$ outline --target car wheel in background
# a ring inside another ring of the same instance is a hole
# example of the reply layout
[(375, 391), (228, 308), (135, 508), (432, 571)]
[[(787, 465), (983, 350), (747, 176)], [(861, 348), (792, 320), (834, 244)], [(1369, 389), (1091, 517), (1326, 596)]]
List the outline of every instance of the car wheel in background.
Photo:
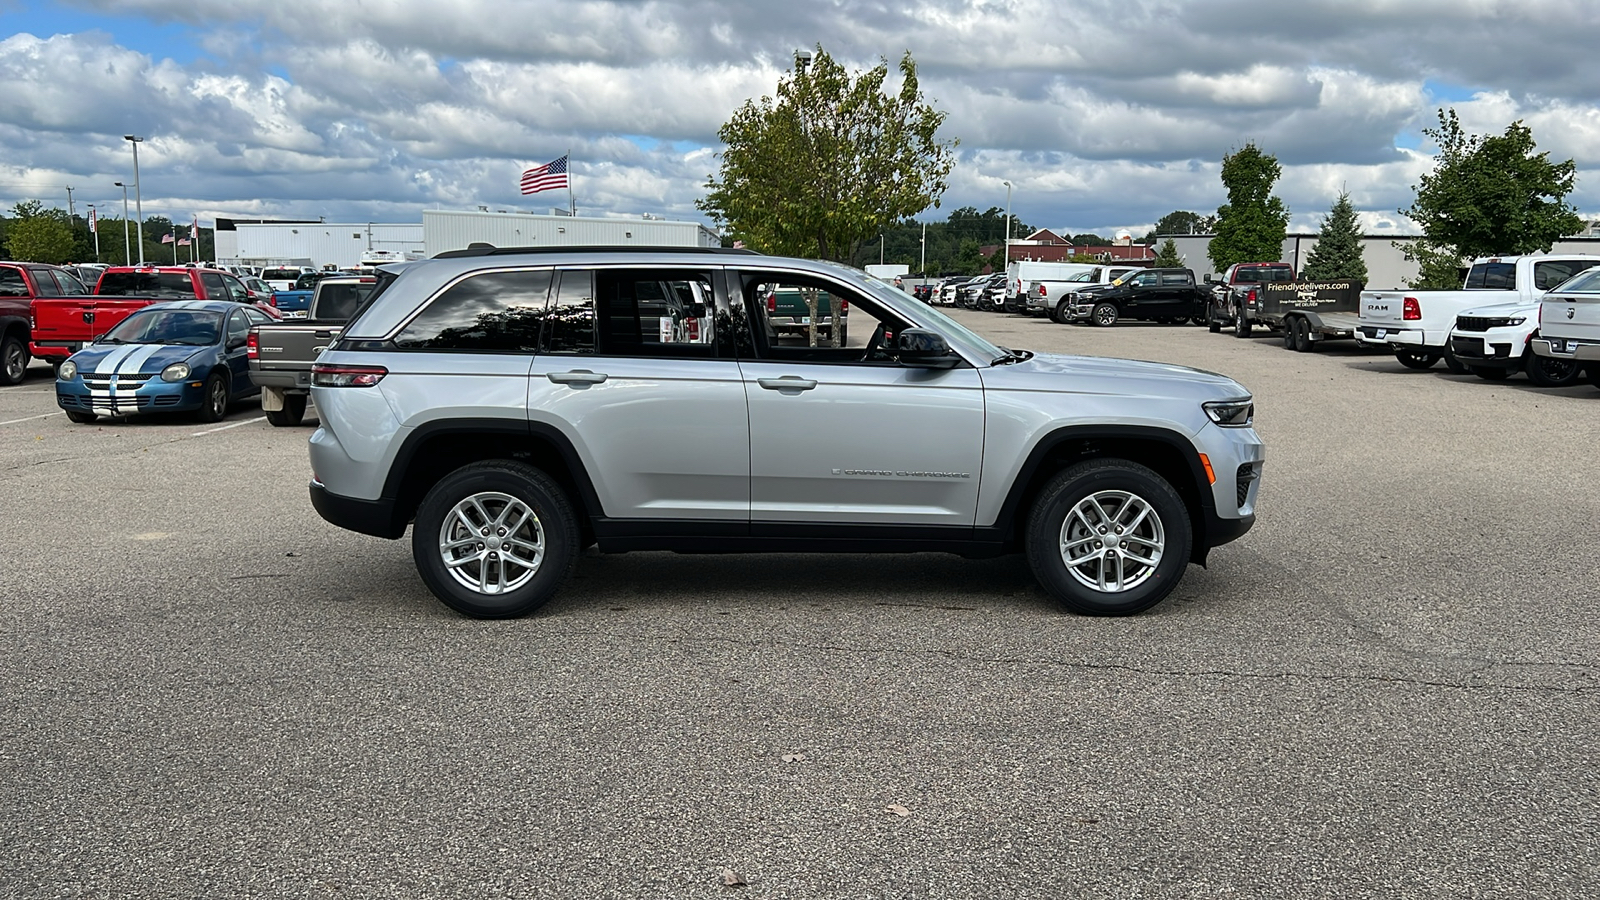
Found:
[(1402, 349), (1395, 351), (1396, 359), (1404, 366), (1411, 369), (1423, 370), (1431, 368), (1439, 359), (1441, 355), (1420, 350)]
[(420, 575), (434, 595), (457, 612), (476, 618), (508, 618), (526, 615), (551, 599), (575, 567), (580, 537), (575, 513), (559, 485), (541, 470), (508, 459), (469, 464), (446, 476), (429, 490), (416, 514), (413, 530), (413, 555)]
[(1066, 310), (1068, 305), (1066, 300), (1061, 300), (1052, 310), (1050, 314), (1051, 319), (1058, 324), (1066, 324)]
[(26, 343), (12, 334), (0, 342), (0, 384), (11, 385), (19, 384), (25, 379), (30, 357)]
[(1043, 588), (1074, 613), (1089, 615), (1130, 615), (1149, 609), (1172, 592), (1189, 561), (1192, 528), (1186, 506), (1171, 485), (1148, 467), (1120, 459), (1095, 459), (1069, 467), (1050, 480), (1034, 502), (1024, 538), (1030, 566)]
[(1234, 324), (1234, 336), (1240, 338), (1247, 338), (1251, 336), (1253, 326), (1246, 316), (1244, 311), (1241, 308), (1236, 314)]
[(1303, 353), (1308, 353), (1317, 351), (1317, 342), (1313, 340), (1311, 333), (1312, 326), (1307, 318), (1299, 317), (1294, 320), (1292, 329), (1288, 329), (1295, 351)]
[(1540, 356), (1530, 352), (1526, 353), (1525, 370), (1530, 381), (1541, 387), (1566, 387), (1577, 383), (1583, 376), (1583, 370), (1573, 361)]
[(292, 394), (283, 396), (283, 409), (275, 411), (265, 411), (266, 418), (270, 424), (276, 427), (291, 427), (299, 425), (303, 419), (307, 403), (307, 395), (301, 394)]
[(1296, 350), (1294, 337), (1295, 331), (1293, 320), (1289, 320), (1288, 324), (1282, 330), (1283, 345), (1286, 350)]
[(1117, 307), (1111, 303), (1101, 303), (1094, 306), (1091, 315), (1092, 320), (1097, 326), (1104, 327), (1115, 325), (1119, 315)]
[(1483, 379), (1493, 381), (1503, 381), (1509, 378), (1511, 374), (1509, 369), (1496, 366), (1467, 366), (1471, 373)]
[(213, 372), (204, 383), (202, 404), (195, 414), (201, 422), (212, 423), (220, 421), (226, 416), (228, 404), (229, 392), (226, 378), (218, 372)]
[(1222, 329), (1223, 320), (1217, 316), (1216, 312), (1211, 305), (1208, 304), (1207, 309), (1206, 324), (1210, 333), (1220, 333)]
[(69, 421), (79, 424), (86, 424), (93, 423), (97, 418), (96, 414), (87, 412), (68, 410), (65, 413)]

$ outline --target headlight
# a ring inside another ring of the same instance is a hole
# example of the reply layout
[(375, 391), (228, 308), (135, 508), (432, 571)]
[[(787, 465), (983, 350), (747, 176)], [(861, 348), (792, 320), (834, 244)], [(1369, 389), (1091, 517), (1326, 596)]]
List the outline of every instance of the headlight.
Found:
[(164, 381), (171, 382), (178, 382), (186, 380), (190, 376), (191, 370), (189, 364), (180, 362), (169, 365), (161, 372), (161, 377)]
[(69, 381), (74, 379), (77, 374), (77, 364), (69, 359), (61, 364), (58, 370), (58, 376), (60, 380)]
[(1524, 323), (1526, 320), (1526, 316), (1520, 316), (1518, 317), (1512, 317), (1507, 320), (1507, 325), (1512, 326), (1518, 326)]
[(1247, 427), (1253, 423), (1253, 400), (1249, 398), (1244, 399), (1220, 401), (1210, 401), (1203, 404), (1203, 408), (1210, 419), (1217, 425), (1227, 427)]

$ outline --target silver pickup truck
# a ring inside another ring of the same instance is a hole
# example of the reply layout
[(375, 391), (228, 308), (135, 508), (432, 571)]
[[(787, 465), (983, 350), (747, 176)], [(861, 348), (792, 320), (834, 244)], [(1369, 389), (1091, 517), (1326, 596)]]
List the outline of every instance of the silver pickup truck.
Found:
[(328, 277), (317, 283), (305, 318), (255, 327), (249, 333), (247, 351), (251, 380), (262, 389), (262, 407), (270, 424), (281, 427), (298, 425), (304, 417), (309, 392), (312, 366), (317, 357), (337, 339), (343, 326), (375, 290), (379, 279), (372, 276)]
[(1542, 298), (1538, 321), (1539, 329), (1529, 343), (1532, 353), (1545, 360), (1567, 362), (1581, 367), (1591, 384), (1600, 387), (1600, 266), (1587, 270), (1553, 289)]

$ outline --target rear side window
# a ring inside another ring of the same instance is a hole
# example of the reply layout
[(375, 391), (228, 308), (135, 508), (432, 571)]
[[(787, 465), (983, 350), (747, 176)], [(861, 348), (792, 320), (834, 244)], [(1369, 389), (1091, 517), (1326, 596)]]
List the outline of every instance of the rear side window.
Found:
[(1534, 283), (1537, 290), (1548, 291), (1577, 274), (1595, 266), (1600, 260), (1555, 260), (1535, 263), (1534, 270)]
[(28, 297), (28, 289), (26, 281), (19, 270), (8, 267), (0, 267), (0, 296), (17, 297)]
[(97, 287), (97, 294), (112, 296), (137, 295), (167, 299), (194, 299), (195, 293), (189, 274), (184, 272), (168, 273), (142, 272), (107, 272), (101, 279)]
[(1161, 284), (1164, 286), (1183, 286), (1190, 283), (1189, 277), (1181, 273), (1165, 273), (1161, 275)]
[(591, 354), (596, 353), (594, 273), (588, 270), (578, 271), (566, 271), (559, 273), (559, 283), (546, 320), (544, 347), (545, 352), (572, 354)]
[(225, 300), (230, 298), (220, 274), (208, 272), (203, 272), (200, 276), (209, 300)]
[(399, 332), (394, 342), (399, 349), (437, 351), (531, 353), (536, 351), (550, 283), (550, 269), (481, 273), (464, 279), (437, 296)]
[(600, 347), (606, 355), (665, 356), (712, 356), (713, 350), (712, 286), (710, 272), (628, 270), (602, 270), (596, 274), (599, 308), (605, 312), (601, 319)]
[(1513, 290), (1515, 286), (1515, 263), (1492, 262), (1473, 265), (1465, 281), (1464, 288), (1470, 290)]
[(69, 272), (55, 269), (52, 274), (54, 275), (62, 296), (74, 296), (85, 295), (90, 292), (79, 279)]

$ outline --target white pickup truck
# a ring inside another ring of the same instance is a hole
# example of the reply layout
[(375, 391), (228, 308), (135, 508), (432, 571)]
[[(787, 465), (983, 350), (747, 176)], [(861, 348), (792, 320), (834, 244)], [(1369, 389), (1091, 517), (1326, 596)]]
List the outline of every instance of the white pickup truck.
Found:
[(1071, 294), (1087, 287), (1109, 284), (1128, 273), (1140, 271), (1142, 267), (1121, 265), (1098, 265), (1063, 279), (1046, 279), (1029, 282), (1026, 288), (1023, 310), (1030, 314), (1048, 314), (1052, 320), (1062, 324), (1067, 324), (1071, 303)]
[(1591, 384), (1600, 387), (1600, 267), (1587, 272), (1546, 295), (1541, 304), (1539, 314), (1539, 334), (1530, 342), (1530, 348), (1540, 359), (1582, 366)]
[(1600, 265), (1600, 255), (1531, 255), (1481, 258), (1473, 261), (1462, 290), (1434, 290), (1362, 291), (1357, 342), (1389, 346), (1403, 366), (1426, 370), (1443, 358), (1451, 362), (1453, 370), (1462, 366), (1450, 350), (1449, 335), (1458, 315), (1467, 309), (1499, 303), (1537, 303), (1545, 292), (1585, 269)]

